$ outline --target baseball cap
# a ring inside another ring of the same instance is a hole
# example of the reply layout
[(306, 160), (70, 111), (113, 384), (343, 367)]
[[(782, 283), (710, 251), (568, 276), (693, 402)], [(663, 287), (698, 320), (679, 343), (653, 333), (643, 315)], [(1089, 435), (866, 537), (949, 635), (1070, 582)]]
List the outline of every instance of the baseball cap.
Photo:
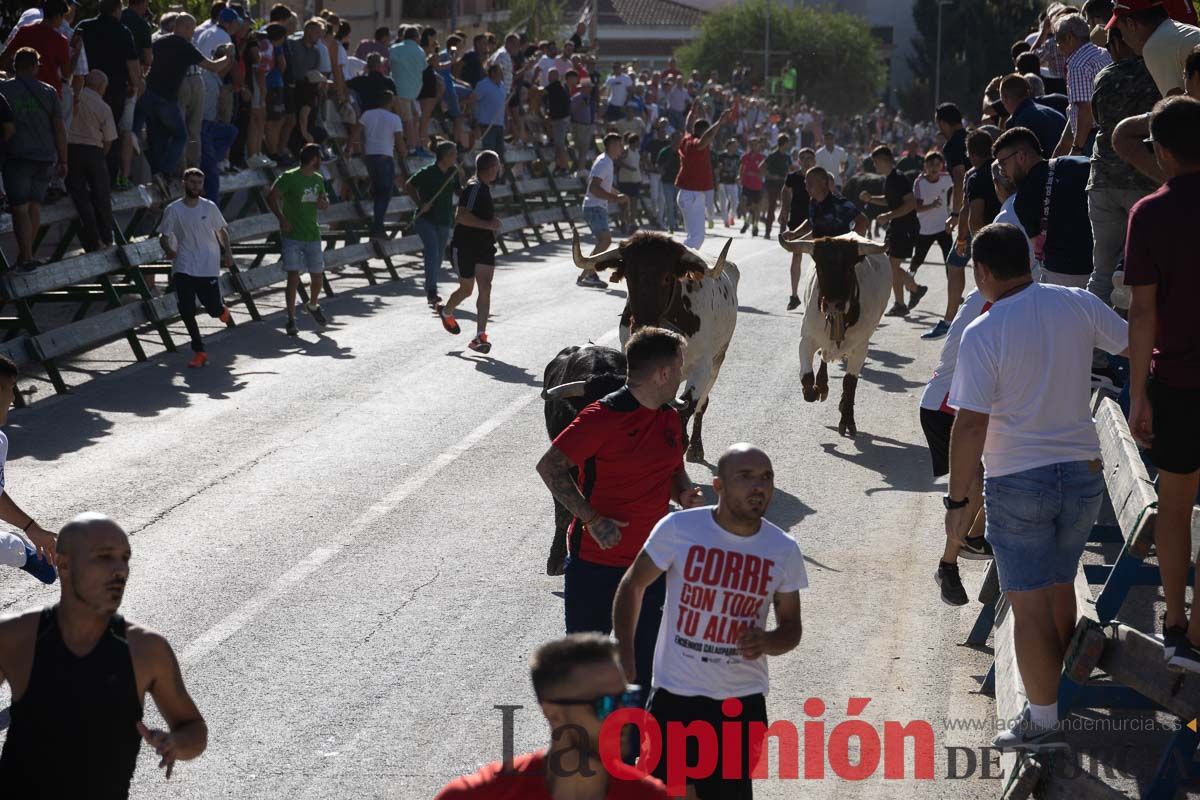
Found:
[(221, 11), (217, 19), (222, 23), (238, 22), (241, 18), (235, 10), (227, 7)]
[(1117, 23), (1118, 19), (1134, 13), (1147, 10), (1151, 8), (1163, 6), (1162, 0), (1117, 0), (1113, 6), (1113, 14), (1109, 22), (1104, 26), (1106, 30), (1113, 28)]

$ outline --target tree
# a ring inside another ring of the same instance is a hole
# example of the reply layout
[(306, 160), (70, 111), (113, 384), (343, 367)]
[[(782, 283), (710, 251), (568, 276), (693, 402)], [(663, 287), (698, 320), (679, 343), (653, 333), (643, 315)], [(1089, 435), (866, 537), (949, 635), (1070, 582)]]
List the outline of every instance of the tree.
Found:
[[(942, 11), (941, 102), (955, 102), (969, 118), (976, 118), (981, 108), (983, 91), (992, 78), (1012, 71), (1011, 45), (1031, 31), (1044, 4), (1038, 0), (951, 0)], [(929, 118), (933, 115), (938, 25), (938, 0), (916, 0), (912, 10), (918, 33), (913, 41), (915, 54), (908, 59), (914, 74), (913, 84), (900, 92), (901, 107), (913, 119)]]
[(507, 19), (491, 26), (494, 33), (500, 37), (513, 30), (527, 32), (531, 41), (536, 42), (541, 39), (557, 39), (564, 29), (566, 14), (566, 0), (501, 0), (499, 7), (509, 12)]
[[(797, 93), (806, 96), (823, 110), (837, 114), (850, 114), (863, 111), (877, 103), (886, 83), (886, 71), (877, 44), (865, 22), (861, 18), (848, 14), (804, 7), (786, 9), (776, 2), (770, 4), (771, 77), (778, 77), (786, 61), (791, 60), (798, 72)], [(749, 65), (754, 83), (764, 85), (762, 49), (768, 4), (760, 0), (749, 0), (743, 4), (725, 7), (707, 14), (702, 23), (700, 37), (676, 51), (676, 57), (684, 70), (699, 69), (703, 75), (714, 69), (727, 78), (737, 63)]]

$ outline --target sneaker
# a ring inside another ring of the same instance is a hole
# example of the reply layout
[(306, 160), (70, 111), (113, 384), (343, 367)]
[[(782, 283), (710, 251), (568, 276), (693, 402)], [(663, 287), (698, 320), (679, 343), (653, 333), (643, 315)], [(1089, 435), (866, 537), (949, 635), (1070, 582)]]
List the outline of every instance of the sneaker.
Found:
[(432, 296), (427, 296), (427, 303), (430, 307), (436, 311), (438, 305), (443, 302), (443, 298), (439, 295), (434, 295)]
[(794, 310), (800, 306), (801, 302), (798, 296), (792, 295), (789, 299), (787, 306), (788, 311)]
[(457, 335), (461, 333), (461, 329), (451, 312), (447, 312), (439, 303), (435, 309), (443, 327), (446, 331), (452, 334)]
[(122, 175), (117, 177), (114, 183), (114, 188), (119, 191), (130, 189), (134, 186), (128, 177)]
[(298, 329), (294, 318), (288, 318), (285, 329), (286, 336), (298, 336)]
[(916, 291), (911, 293), (908, 305), (908, 310), (910, 311), (915, 308), (918, 303), (928, 292), (928, 286), (919, 285)]
[(577, 279), (577, 285), (585, 287), (608, 289), (608, 284), (595, 273), (589, 273)]
[(983, 535), (975, 537), (968, 537), (960, 548), (959, 557), (969, 560), (989, 560), (993, 558), (993, 553), (991, 545), (987, 542)]
[(890, 317), (903, 317), (907, 315), (909, 309), (902, 303), (896, 303), (883, 315)]
[(25, 544), (26, 558), (25, 563), (21, 568), (45, 584), (53, 584), (57, 577), (55, 568), (34, 549), (29, 545)]
[(208, 361), (208, 355), (204, 352), (196, 352), (188, 364), (188, 368), (197, 368), (204, 367)]
[(1165, 614), (1161, 619), (1163, 631), (1162, 635), (1164, 660), (1169, 667), (1179, 648), (1188, 646), (1187, 629), (1183, 626), (1165, 626)]
[(305, 310), (309, 313), (318, 324), (323, 327), (328, 324), (322, 309), (318, 304), (313, 303), (309, 303), (304, 306)]
[(936, 582), (941, 588), (941, 597), (944, 602), (953, 606), (962, 606), (968, 604), (968, 598), (960, 578), (957, 565), (940, 562), (934, 577)]
[(920, 339), (927, 340), (934, 340), (942, 338), (948, 335), (950, 325), (944, 320), (939, 320), (932, 329), (921, 335)]
[(757, 237), (758, 235), (758, 231), (757, 227), (753, 227), (751, 233), (752, 237)]
[(749, 222), (748, 221), (743, 224), (743, 225), (740, 230), (741, 234), (745, 234), (746, 233), (749, 226)]
[(1010, 729), (996, 736), (991, 745), (1002, 752), (1013, 751), (1023, 751), (1037, 753), (1069, 749), (1061, 725), (1051, 729), (1034, 728), (1030, 723), (1027, 705), (1021, 716)]
[(231, 313), (229, 307), (224, 307), (221, 314), (218, 318), (220, 322), (227, 325), (231, 325)]
[(714, 226), (714, 222), (711, 218), (707, 220), (707, 228), (711, 230)]
[(491, 351), (491, 343), (488, 341), (486, 333), (479, 333), (469, 342), (468, 346), (471, 350), (486, 354)]
[(732, 218), (726, 218), (724, 222), (724, 227), (729, 228), (733, 226), (733, 222)]

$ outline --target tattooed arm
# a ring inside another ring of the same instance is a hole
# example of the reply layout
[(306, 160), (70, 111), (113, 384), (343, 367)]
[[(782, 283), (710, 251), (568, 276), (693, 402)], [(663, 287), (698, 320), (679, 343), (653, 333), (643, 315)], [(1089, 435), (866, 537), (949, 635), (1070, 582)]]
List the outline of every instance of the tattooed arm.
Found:
[(588, 532), (603, 550), (614, 546), (620, 541), (621, 535), (620, 529), (628, 523), (600, 516), (581, 493), (572, 475), (575, 465), (558, 447), (551, 446), (538, 463), (537, 470), (554, 497), (573, 515), (585, 523)]

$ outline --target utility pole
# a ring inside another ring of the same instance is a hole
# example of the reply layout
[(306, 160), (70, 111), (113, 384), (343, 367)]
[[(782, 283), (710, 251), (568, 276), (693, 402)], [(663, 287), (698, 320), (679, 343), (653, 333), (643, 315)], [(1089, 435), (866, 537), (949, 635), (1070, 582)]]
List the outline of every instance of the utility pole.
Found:
[(771, 12), (771, 0), (765, 0), (765, 27), (764, 50), (764, 73), (762, 85), (765, 89), (769, 84), (770, 34)]
[(936, 52), (935, 75), (934, 98), (935, 111), (941, 100), (940, 88), (941, 78), (942, 43), (943, 21), (943, 7), (951, 2), (951, 0), (937, 0), (937, 37)]

